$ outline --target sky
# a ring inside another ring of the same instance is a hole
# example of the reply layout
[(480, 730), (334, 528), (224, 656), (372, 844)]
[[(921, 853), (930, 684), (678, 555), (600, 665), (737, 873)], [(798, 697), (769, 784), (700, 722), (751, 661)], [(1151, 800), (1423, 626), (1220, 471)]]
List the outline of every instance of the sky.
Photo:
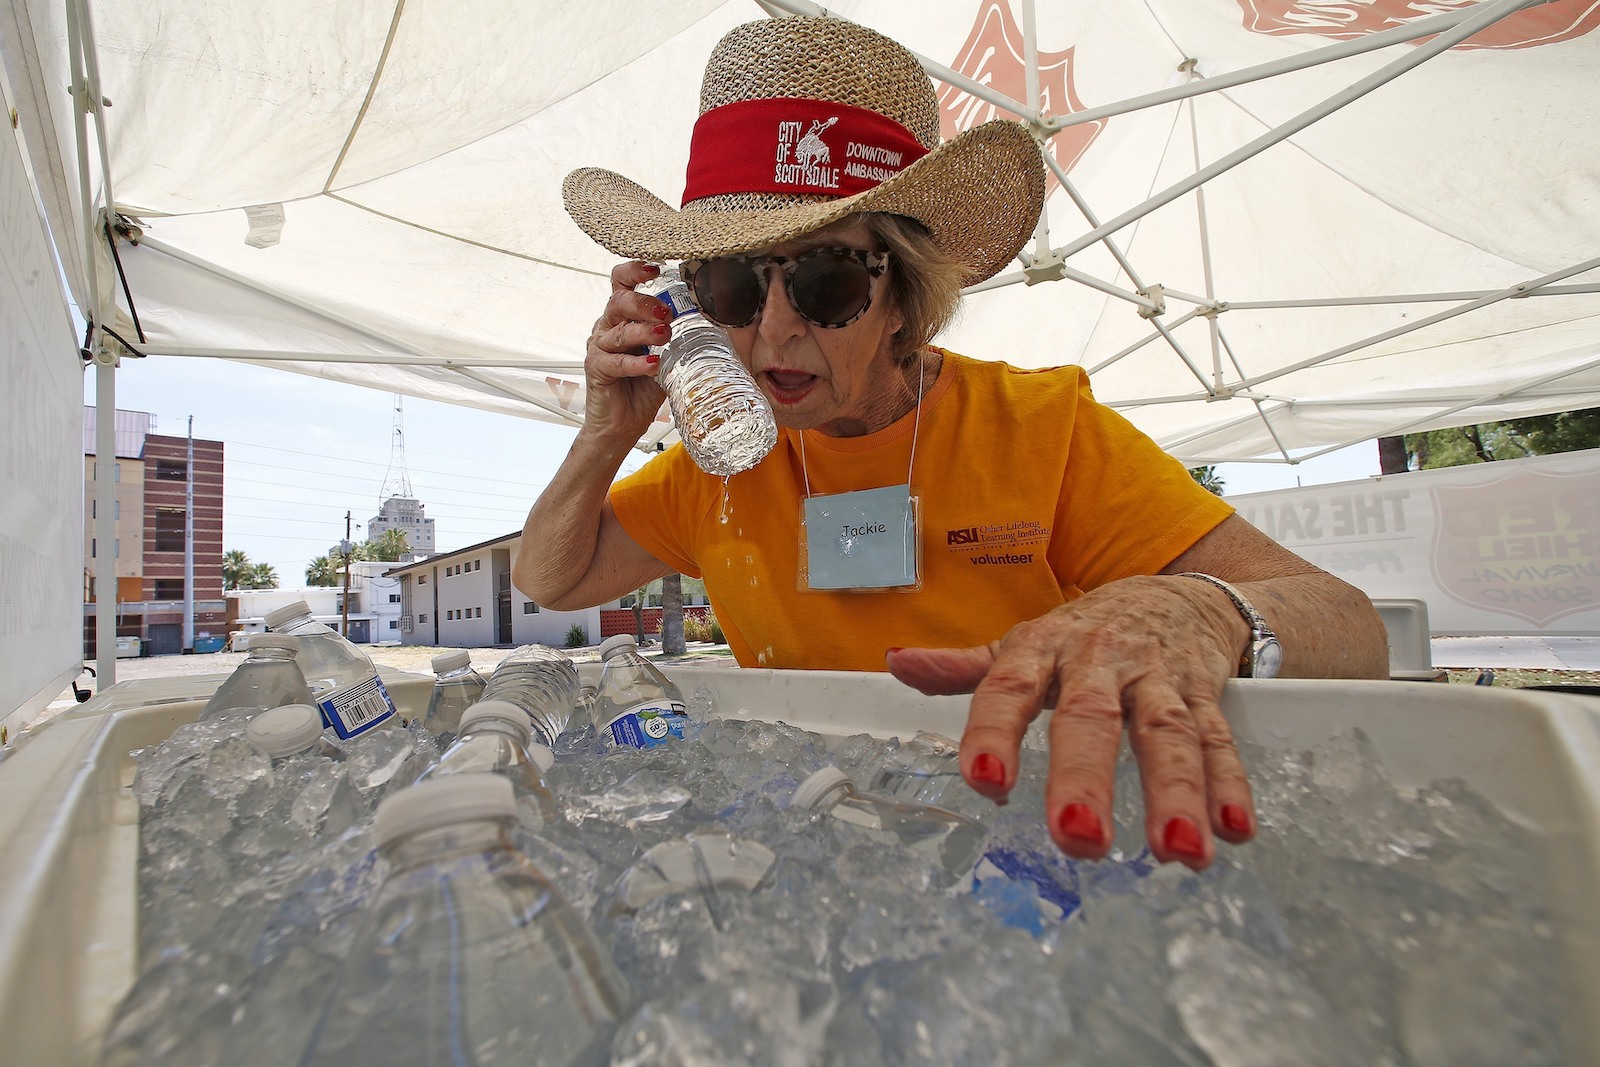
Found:
[[(352, 539), (359, 542), (384, 499), (399, 491), (402, 469), (394, 453), (395, 394), (218, 359), (151, 357), (125, 360), (116, 374), (117, 408), (155, 415), (155, 433), (184, 437), (192, 415), (195, 437), (224, 442), (224, 551), (243, 550), (252, 563), (271, 563), (283, 588), (302, 586), (307, 565), (344, 539), (346, 511), (353, 519)], [(519, 531), (530, 506), (554, 474), (575, 435), (570, 428), (406, 396), (401, 399), (405, 477), (435, 525), (437, 551), (449, 551)], [(1376, 443), (1368, 442), (1299, 465), (1225, 464), (1220, 467), (1228, 496), (1367, 478), (1379, 472)], [(85, 372), (84, 403), (96, 403), (96, 375)], [(624, 462), (623, 473), (636, 469), (649, 457), (635, 452)]]

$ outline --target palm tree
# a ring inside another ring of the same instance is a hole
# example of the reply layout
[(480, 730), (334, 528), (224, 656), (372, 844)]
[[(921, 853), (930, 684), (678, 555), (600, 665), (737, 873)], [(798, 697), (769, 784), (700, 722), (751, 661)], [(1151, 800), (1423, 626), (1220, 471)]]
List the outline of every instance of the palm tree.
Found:
[(223, 556), (223, 581), (225, 590), (237, 590), (243, 587), (242, 582), (251, 565), (246, 553), (240, 550), (229, 550)]
[(342, 581), (343, 559), (329, 555), (325, 555), (313, 559), (307, 567), (305, 575), (307, 586), (332, 587), (340, 585)]
[(255, 589), (272, 589), (278, 587), (278, 579), (274, 567), (269, 563), (264, 562), (251, 565), (245, 578), (246, 588)]
[(378, 561), (397, 562), (410, 552), (407, 534), (402, 530), (395, 528), (385, 529), (376, 540), (369, 540), (363, 544), (370, 554), (366, 557)]
[(1225, 479), (1217, 470), (1216, 465), (1207, 465), (1189, 469), (1189, 473), (1197, 483), (1210, 492), (1219, 496), (1223, 495), (1225, 488)]

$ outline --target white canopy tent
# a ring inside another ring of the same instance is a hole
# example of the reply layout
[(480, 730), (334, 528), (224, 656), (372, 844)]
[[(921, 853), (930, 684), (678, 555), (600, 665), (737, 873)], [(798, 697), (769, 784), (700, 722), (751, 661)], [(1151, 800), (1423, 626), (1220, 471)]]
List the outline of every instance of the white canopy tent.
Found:
[[(1081, 362), (1098, 393), (1185, 462), (1295, 461), (1380, 435), (1600, 404), (1600, 4), (1587, 0), (1410, 3), (1404, 0), (846, 0), (827, 9), (904, 41), (942, 84), (947, 135), (1001, 113), (1032, 124), (1053, 177), (1045, 215), (1019, 262), (974, 293), (945, 343), (958, 351), (1026, 366)], [(804, 0), (588, 0), (400, 0), (384, 5), (292, 0), (7, 0), (0, 26), (7, 85), (72, 296), (93, 325), (89, 345), (102, 367), (101, 407), (114, 408), (113, 367), (129, 353), (233, 358), (377, 388), (569, 424), (582, 418), (582, 345), (604, 300), (612, 258), (577, 230), (560, 208), (559, 179), (576, 165), (610, 166), (674, 201), (680, 191), (704, 58), (725, 30), (750, 18), (822, 13)], [(665, 414), (640, 447), (671, 438)]]

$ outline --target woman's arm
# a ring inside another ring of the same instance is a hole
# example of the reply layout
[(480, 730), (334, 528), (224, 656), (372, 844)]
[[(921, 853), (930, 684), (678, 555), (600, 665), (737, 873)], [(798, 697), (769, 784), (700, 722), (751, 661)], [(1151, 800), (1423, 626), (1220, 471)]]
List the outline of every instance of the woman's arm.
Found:
[(633, 287), (657, 274), (655, 266), (633, 260), (612, 268), (612, 293), (591, 334), (585, 357), (586, 389), (585, 420), (558, 471), (530, 511), (513, 568), (514, 585), (535, 602), (562, 611), (605, 603), (673, 570), (654, 558), (622, 529), (607, 501), (609, 487), (627, 454), (653, 420), (665, 397), (654, 378), (657, 359), (646, 346), (664, 344), (670, 337), (670, 311), (656, 298), (634, 292)]

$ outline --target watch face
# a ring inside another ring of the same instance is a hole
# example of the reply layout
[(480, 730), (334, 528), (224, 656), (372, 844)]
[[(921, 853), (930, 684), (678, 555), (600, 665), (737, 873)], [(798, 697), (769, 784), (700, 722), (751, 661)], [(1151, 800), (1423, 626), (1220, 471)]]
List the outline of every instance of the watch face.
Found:
[(1281, 645), (1275, 637), (1267, 636), (1255, 642), (1253, 648), (1254, 652), (1252, 666), (1251, 677), (1260, 679), (1278, 677), (1281, 669), (1283, 654)]

